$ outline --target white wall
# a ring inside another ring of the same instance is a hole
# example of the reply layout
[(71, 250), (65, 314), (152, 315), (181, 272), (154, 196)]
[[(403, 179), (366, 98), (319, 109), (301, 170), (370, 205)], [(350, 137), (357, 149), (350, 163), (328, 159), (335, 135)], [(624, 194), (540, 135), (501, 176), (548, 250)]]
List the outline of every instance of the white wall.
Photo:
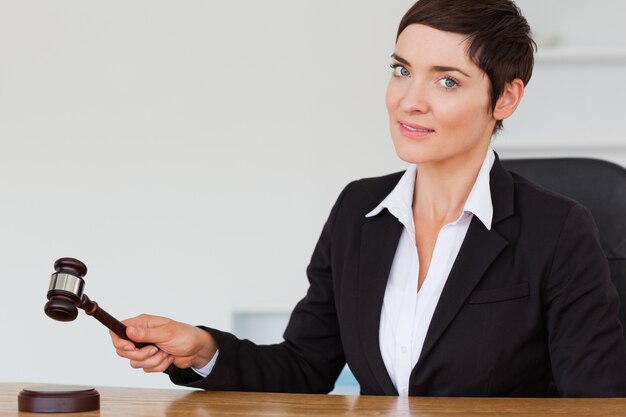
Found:
[(533, 0), (519, 0), (518, 3), (530, 23), (539, 45), (534, 73), (521, 106), (513, 117), (505, 123), (506, 129), (496, 141), (496, 146), (502, 157), (575, 156), (601, 157), (626, 166), (626, 127), (623, 122), (624, 106), (622, 97), (626, 97), (626, 83), (621, 81), (626, 73), (626, 29), (621, 18), (626, 14), (626, 2), (618, 0), (603, 0), (576, 3), (575, 7), (569, 2), (558, 0), (541, 1)]
[[(57, 257), (72, 256), (87, 262), (86, 293), (119, 319), (147, 311), (230, 330), (234, 311), (289, 311), (306, 289), (304, 269), (327, 214), (339, 190), (351, 179), (402, 170), (389, 141), (383, 98), (397, 22), (412, 1), (345, 0), (191, 1), (139, 0), (0, 0), (0, 262), (4, 278), (4, 301), (0, 306), (2, 371), (0, 380), (132, 386), (170, 386), (166, 377), (132, 370), (115, 356), (104, 327), (83, 314), (72, 323), (56, 323), (42, 313), (53, 263)], [(586, 54), (539, 60), (525, 103), (495, 144), (503, 156), (570, 154), (599, 155), (626, 165), (625, 130), (619, 119), (624, 93), (624, 27), (619, 38), (609, 31), (589, 48), (610, 39), (608, 59), (590, 60)], [(603, 0), (604, 7), (566, 17), (581, 31), (594, 13), (604, 12), (610, 20), (625, 9), (620, 0)], [(533, 0), (519, 1), (529, 18), (551, 28)], [(564, 46), (578, 46), (565, 32), (568, 25), (558, 25)]]

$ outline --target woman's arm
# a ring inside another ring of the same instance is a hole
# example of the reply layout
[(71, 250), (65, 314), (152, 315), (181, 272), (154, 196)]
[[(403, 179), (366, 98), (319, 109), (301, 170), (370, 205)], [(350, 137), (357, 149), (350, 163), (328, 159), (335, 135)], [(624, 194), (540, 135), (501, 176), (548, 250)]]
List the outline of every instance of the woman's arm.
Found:
[[(247, 340), (240, 340), (231, 334), (207, 327), (196, 327), (166, 319), (161, 327), (137, 326), (136, 318), (126, 322), (129, 327), (129, 337), (134, 340), (156, 344), (161, 350), (155, 353), (150, 346), (131, 351), (125, 349), (133, 347), (131, 343), (112, 336), (119, 355), (131, 360), (131, 365), (149, 371), (162, 371), (172, 363), (181, 369), (166, 371), (175, 384), (214, 390), (326, 393), (332, 390), (335, 382), (345, 363), (335, 305), (331, 264), (331, 247), (334, 222), (349, 185), (339, 196), (323, 229), (307, 270), (310, 285), (306, 295), (295, 307), (284, 335), (284, 342), (272, 345), (257, 345)], [(219, 354), (212, 370), (208, 376), (203, 378), (188, 367), (200, 368), (208, 363), (217, 349)], [(204, 333), (207, 337), (200, 336), (198, 332)]]
[(568, 397), (626, 397), (626, 344), (618, 317), (619, 300), (616, 290), (611, 281), (606, 257), (597, 238), (597, 229), (589, 212), (582, 205), (574, 205), (563, 225), (545, 293), (546, 313), (550, 354), (555, 381), (560, 395)]

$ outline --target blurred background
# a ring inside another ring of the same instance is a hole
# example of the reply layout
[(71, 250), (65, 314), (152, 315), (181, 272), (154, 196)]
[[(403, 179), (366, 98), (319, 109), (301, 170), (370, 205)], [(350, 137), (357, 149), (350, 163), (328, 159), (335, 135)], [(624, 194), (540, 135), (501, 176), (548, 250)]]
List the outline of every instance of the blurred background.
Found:
[[(343, 186), (354, 179), (404, 170), (405, 164), (396, 158), (388, 132), (384, 96), (397, 25), (412, 0), (280, 0), (227, 2), (210, 0), (0, 0), (0, 261), (4, 299), (0, 305), (2, 381), (153, 387), (171, 387), (166, 375), (146, 375), (115, 355), (105, 328), (82, 312), (74, 323), (58, 323), (44, 316), (43, 308), (54, 261), (63, 255), (79, 258), (89, 266), (85, 292), (111, 314), (121, 319), (146, 312), (223, 329), (259, 342), (279, 341), (289, 311), (307, 290), (305, 268), (329, 210)], [(626, 3), (620, 0), (573, 3), (565, 0), (518, 0), (540, 46), (534, 74), (520, 108), (493, 143), (501, 157), (583, 156), (604, 158), (626, 166), (626, 129), (623, 123), (626, 65)]]

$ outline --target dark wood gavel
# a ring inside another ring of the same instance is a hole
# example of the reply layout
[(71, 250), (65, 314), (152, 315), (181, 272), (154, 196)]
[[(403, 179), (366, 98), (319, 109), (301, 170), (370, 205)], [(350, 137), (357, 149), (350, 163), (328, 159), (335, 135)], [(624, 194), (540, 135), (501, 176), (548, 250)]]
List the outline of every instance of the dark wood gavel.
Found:
[[(126, 334), (126, 326), (102, 309), (98, 304), (83, 293), (84, 285), (84, 277), (87, 272), (87, 266), (82, 262), (73, 258), (60, 258), (55, 262), (54, 267), (56, 272), (51, 275), (50, 285), (47, 295), (48, 301), (44, 307), (45, 314), (57, 321), (73, 321), (78, 316), (78, 308), (83, 309), (87, 315), (91, 315), (122, 339), (131, 340)], [(133, 342), (138, 349), (150, 344)]]

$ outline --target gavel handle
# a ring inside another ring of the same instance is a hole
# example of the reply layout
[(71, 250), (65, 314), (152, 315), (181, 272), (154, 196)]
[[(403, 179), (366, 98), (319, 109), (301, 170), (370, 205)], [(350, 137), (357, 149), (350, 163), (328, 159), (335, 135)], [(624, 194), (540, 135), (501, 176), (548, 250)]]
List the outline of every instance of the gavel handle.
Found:
[[(81, 300), (77, 306), (85, 311), (87, 315), (91, 315), (119, 337), (125, 340), (133, 341), (126, 335), (126, 326), (108, 313), (104, 309), (100, 308), (96, 302), (89, 299), (90, 298), (84, 293)], [(138, 349), (149, 345), (152, 345), (148, 343), (133, 342)]]

